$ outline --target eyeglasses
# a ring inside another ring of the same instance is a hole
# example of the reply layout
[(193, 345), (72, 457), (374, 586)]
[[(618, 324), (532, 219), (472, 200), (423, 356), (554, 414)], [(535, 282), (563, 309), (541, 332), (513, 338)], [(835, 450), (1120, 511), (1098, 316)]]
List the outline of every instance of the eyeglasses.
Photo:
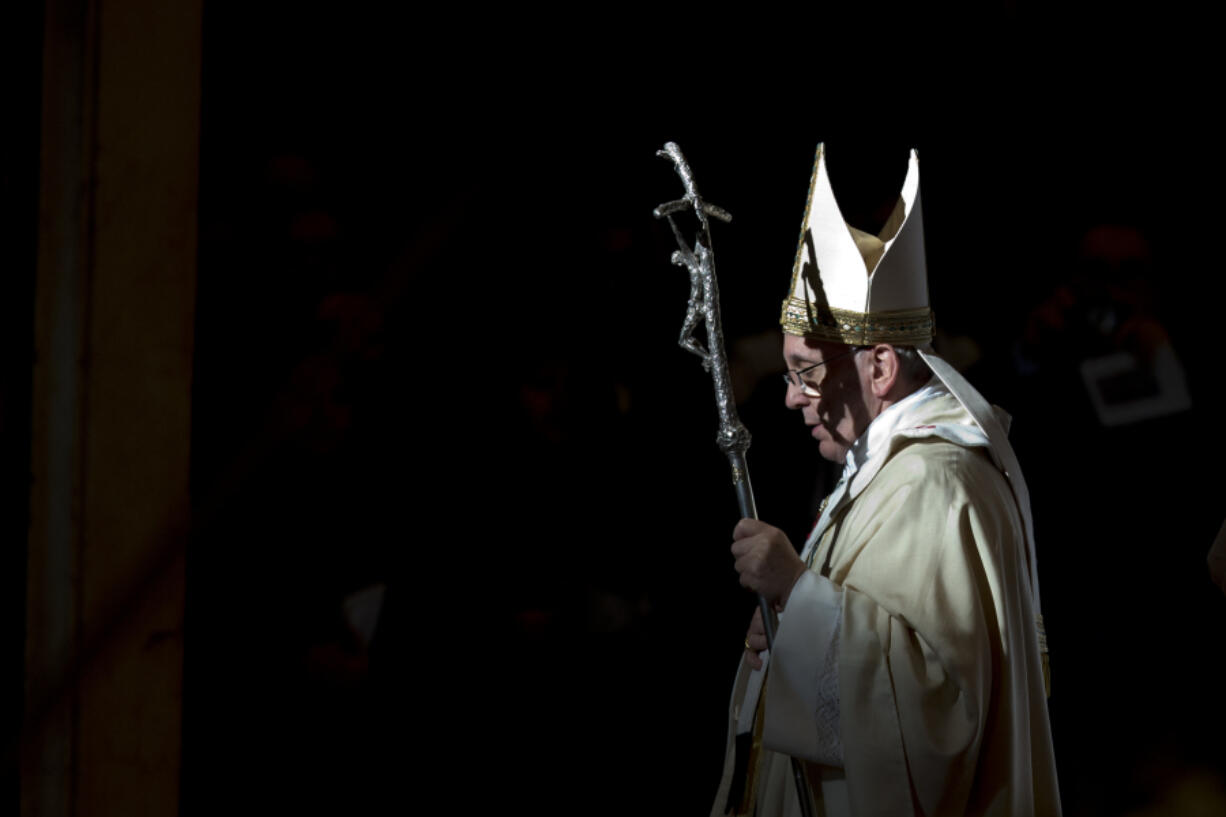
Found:
[(799, 370), (790, 370), (782, 374), (783, 380), (788, 387), (795, 386), (799, 387), (804, 395), (810, 397), (821, 397), (821, 392), (818, 386), (806, 382), (802, 376), (819, 367), (830, 363), (841, 358), (854, 354), (860, 348), (854, 348), (846, 352)]

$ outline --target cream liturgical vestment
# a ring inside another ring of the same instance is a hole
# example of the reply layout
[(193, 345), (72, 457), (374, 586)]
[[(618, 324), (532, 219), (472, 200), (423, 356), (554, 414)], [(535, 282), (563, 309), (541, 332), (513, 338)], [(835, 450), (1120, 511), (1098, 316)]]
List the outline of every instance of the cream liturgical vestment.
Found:
[[(890, 815), (1058, 815), (1060, 808), (1022, 516), (1008, 482), (991, 458), (987, 436), (939, 379), (883, 411), (851, 448), (844, 471), (801, 555), (811, 567), (794, 586), (764, 670), (756, 673), (743, 659), (732, 699), (727, 762), (711, 815), (756, 814), (760, 817), (800, 814), (788, 755), (803, 758), (818, 814)], [(742, 737), (740, 773), (733, 748), (737, 734), (752, 734), (753, 750)]]

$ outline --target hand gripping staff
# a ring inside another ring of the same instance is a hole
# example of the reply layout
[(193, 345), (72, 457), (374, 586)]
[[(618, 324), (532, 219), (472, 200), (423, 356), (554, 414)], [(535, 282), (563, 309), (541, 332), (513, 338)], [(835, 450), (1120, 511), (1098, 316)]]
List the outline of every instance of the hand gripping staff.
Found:
[[(720, 422), (716, 443), (728, 458), (741, 517), (757, 519), (757, 513), (745, 456), (752, 437), (737, 414), (724, 347), (714, 260), (708, 215), (728, 223), (732, 215), (717, 206), (703, 201), (697, 191), (691, 171), (678, 145), (669, 141), (656, 155), (672, 160), (687, 194), (682, 198), (659, 205), (653, 212), (656, 218), (667, 219), (680, 248), (671, 255), (672, 263), (689, 270), (690, 292), (686, 315), (679, 338), (679, 345), (702, 359), (704, 369), (711, 374)], [(793, 756), (791, 763), (802, 814), (810, 817), (814, 814), (802, 763)], [(691, 251), (672, 214), (693, 208), (699, 226)], [(764, 596), (757, 594), (769, 650), (773, 648), (776, 616)], [(700, 320), (706, 324), (707, 344), (705, 348), (693, 336)]]

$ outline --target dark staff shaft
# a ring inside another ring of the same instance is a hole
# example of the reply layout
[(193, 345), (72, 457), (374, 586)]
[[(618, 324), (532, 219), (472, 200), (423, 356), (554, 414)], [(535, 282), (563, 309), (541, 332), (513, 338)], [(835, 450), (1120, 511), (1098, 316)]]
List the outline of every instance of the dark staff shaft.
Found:
[[(758, 519), (757, 511), (748, 469), (743, 451), (729, 451), (727, 455), (732, 472), (733, 483), (741, 517), (745, 518)], [(777, 622), (776, 615), (765, 597), (760, 592), (757, 596), (762, 617), (768, 648), (773, 650), (775, 629)]]

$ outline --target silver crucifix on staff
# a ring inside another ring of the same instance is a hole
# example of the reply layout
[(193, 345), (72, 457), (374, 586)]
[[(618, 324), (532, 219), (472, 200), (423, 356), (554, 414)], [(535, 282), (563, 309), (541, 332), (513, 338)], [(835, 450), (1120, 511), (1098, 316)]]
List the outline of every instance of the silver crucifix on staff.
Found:
[[(729, 459), (741, 517), (757, 519), (757, 512), (745, 456), (752, 437), (737, 414), (724, 345), (709, 221), (708, 216), (728, 223), (732, 216), (721, 208), (703, 201), (696, 188), (691, 171), (677, 143), (669, 142), (656, 155), (672, 160), (687, 194), (682, 198), (659, 205), (653, 212), (656, 218), (667, 218), (679, 246), (671, 257), (673, 264), (687, 268), (690, 279), (690, 292), (686, 315), (679, 339), (679, 346), (702, 358), (704, 368), (712, 377), (720, 423), (716, 443)], [(813, 809), (801, 761), (792, 757), (791, 763), (802, 814), (811, 817)], [(673, 217), (676, 213), (693, 209), (699, 224), (692, 250)], [(759, 593), (758, 598), (768, 649), (773, 649), (776, 617), (765, 597)], [(705, 348), (694, 336), (700, 321), (706, 324), (707, 340)]]

